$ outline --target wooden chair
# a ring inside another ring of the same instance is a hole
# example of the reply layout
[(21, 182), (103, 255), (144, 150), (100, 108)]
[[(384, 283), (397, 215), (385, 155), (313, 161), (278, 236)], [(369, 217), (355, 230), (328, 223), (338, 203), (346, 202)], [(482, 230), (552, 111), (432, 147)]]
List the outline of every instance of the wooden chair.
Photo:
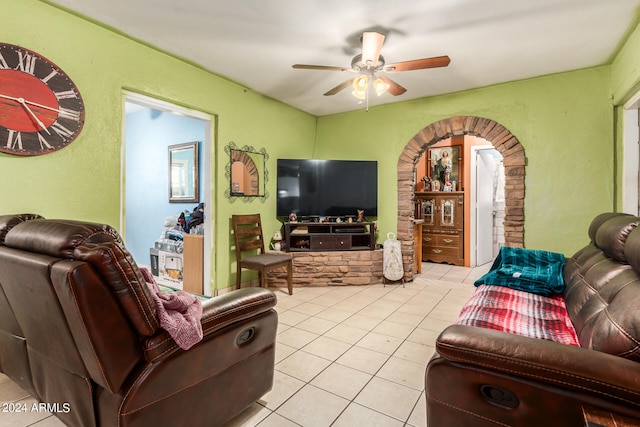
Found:
[[(271, 270), (286, 266), (287, 272), (287, 283), (289, 294), (292, 295), (292, 256), (280, 253), (266, 253), (262, 230), (260, 214), (252, 214), (250, 215), (232, 215), (232, 225), (234, 233), (235, 246), (237, 269), (236, 286), (239, 290), (241, 286), (241, 273), (243, 268), (246, 269), (257, 270), (259, 274), (260, 286), (266, 289), (267, 285), (267, 273)], [(245, 252), (251, 252), (255, 254), (242, 257)]]

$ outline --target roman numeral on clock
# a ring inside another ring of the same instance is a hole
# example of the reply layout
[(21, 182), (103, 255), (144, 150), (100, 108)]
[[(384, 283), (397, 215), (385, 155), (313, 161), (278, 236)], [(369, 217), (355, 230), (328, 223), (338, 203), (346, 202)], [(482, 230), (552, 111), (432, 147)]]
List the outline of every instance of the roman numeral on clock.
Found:
[(21, 71), (26, 72), (32, 75), (34, 75), (36, 63), (37, 58), (25, 52), (18, 51), (18, 63), (15, 69)]
[(54, 94), (58, 100), (73, 98), (77, 97), (75, 92), (72, 90), (68, 90), (66, 91), (54, 92)]
[(81, 113), (78, 111), (62, 107), (60, 107), (59, 110), (59, 117), (76, 121), (76, 122), (80, 120)]
[(22, 150), (22, 143), (21, 132), (16, 131), (9, 128), (8, 132), (8, 136), (6, 146), (8, 148), (16, 150)]
[(68, 129), (60, 124), (57, 120), (56, 122), (55, 122), (51, 125), (51, 129), (57, 133), (61, 138), (65, 139), (73, 135), (73, 132)]

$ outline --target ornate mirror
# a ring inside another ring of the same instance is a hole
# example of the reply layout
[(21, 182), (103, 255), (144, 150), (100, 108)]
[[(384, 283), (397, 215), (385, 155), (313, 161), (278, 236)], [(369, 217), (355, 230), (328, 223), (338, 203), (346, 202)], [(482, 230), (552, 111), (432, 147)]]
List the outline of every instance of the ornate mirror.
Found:
[(176, 203), (193, 203), (199, 201), (198, 164), (198, 142), (191, 142), (187, 143), (174, 145), (168, 147), (169, 169), (169, 202)]
[(266, 194), (266, 186), (267, 176), (266, 165), (267, 155), (264, 149), (259, 152), (252, 147), (245, 146), (241, 149), (237, 148), (232, 141), (226, 148), (229, 154), (229, 179), (230, 185), (228, 193), (230, 197), (264, 197)]

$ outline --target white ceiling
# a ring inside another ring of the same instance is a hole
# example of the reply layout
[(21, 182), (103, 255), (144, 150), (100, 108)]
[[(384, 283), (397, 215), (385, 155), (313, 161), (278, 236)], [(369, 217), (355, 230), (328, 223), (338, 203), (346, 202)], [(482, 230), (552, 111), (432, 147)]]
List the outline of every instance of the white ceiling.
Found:
[(286, 0), (48, 0), (53, 3), (105, 24), (146, 43), (182, 58), (258, 92), (315, 115), (320, 116), (363, 108), (348, 88), (333, 96), (322, 96), (325, 92), (354, 75), (349, 72), (323, 71), (292, 69), (294, 63), (350, 67), (352, 57), (360, 52), (362, 31), (375, 30), (387, 36), (381, 52), (388, 63), (445, 55), (452, 59), (449, 67), (396, 73), (387, 75), (408, 89), (405, 94), (395, 97), (389, 94), (370, 98), (370, 106), (459, 91), (504, 82), (605, 64), (609, 63), (620, 44), (637, 20), (640, 7), (640, 0)]

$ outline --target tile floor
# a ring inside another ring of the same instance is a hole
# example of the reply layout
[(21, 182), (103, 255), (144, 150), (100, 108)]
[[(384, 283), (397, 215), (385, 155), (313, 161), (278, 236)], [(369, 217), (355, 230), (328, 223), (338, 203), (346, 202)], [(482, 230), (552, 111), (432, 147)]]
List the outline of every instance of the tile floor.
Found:
[[(472, 283), (489, 269), (490, 264), (473, 269), (437, 264), (423, 263), (422, 273), (404, 287), (398, 284), (294, 289), (294, 294), (290, 297), (284, 289), (274, 289), (278, 297), (279, 326), (276, 355), (275, 377), (273, 389), (232, 421), (227, 427), (259, 426), (350, 427), (355, 426), (426, 427), (426, 400), (424, 394), (424, 376), (426, 364), (434, 351), (434, 341), (441, 330), (454, 321), (461, 307), (474, 290)], [(63, 427), (62, 423), (48, 413), (0, 413), (0, 427)], [(29, 408), (35, 400), (4, 375), (0, 374), (0, 402), (26, 402)]]

